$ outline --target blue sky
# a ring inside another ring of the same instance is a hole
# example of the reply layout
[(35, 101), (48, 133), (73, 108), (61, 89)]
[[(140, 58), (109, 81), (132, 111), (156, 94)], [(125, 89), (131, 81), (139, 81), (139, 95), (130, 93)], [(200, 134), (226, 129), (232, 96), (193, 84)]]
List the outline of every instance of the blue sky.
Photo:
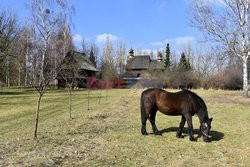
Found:
[[(83, 38), (88, 42), (94, 42), (101, 46), (106, 33), (111, 34), (111, 38), (114, 43), (122, 39), (126, 44), (127, 49), (131, 47), (135, 48), (155, 50), (158, 48), (165, 48), (166, 41), (169, 41), (172, 48), (179, 49), (183, 43), (190, 42), (196, 43), (199, 33), (193, 28), (189, 24), (188, 16), (189, 0), (69, 0), (75, 7), (75, 15), (73, 15), (73, 20), (74, 26), (72, 32), (74, 36), (75, 43), (79, 45), (79, 41)], [(7, 10), (11, 9), (16, 12), (20, 20), (23, 21), (29, 17), (29, 12), (24, 4), (30, 2), (30, 0), (0, 0), (0, 8)]]

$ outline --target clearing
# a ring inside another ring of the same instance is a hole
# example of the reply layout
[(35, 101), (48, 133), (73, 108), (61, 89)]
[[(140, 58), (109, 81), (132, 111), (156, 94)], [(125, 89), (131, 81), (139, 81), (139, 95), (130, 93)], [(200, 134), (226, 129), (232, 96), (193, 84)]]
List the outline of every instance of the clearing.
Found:
[[(175, 135), (181, 117), (169, 117), (157, 112), (156, 120), (157, 128), (163, 132), (163, 136), (156, 136), (152, 134), (145, 136), (140, 135), (140, 114), (139, 105), (140, 95), (143, 90), (124, 89), (118, 90), (91, 90), (90, 99), (90, 110), (87, 110), (87, 90), (75, 90), (73, 93), (73, 109), (72, 113), (73, 119), (69, 119), (68, 104), (68, 95), (66, 90), (49, 90), (42, 99), (40, 120), (37, 140), (33, 140), (34, 123), (37, 95), (32, 89), (18, 89), (13, 88), (0, 90), (0, 166), (157, 166), (250, 166), (250, 99), (241, 98), (241, 91), (203, 90), (193, 90), (203, 98), (207, 105), (209, 112), (209, 116), (214, 118), (212, 124), (212, 143), (204, 143), (201, 137), (197, 142), (190, 142), (187, 133), (187, 128), (184, 129), (185, 139), (177, 139)], [(196, 136), (199, 128), (198, 118), (193, 116), (194, 127), (196, 130)], [(148, 132), (152, 132), (149, 121), (147, 127)], [(99, 95), (102, 97), (99, 105)], [(173, 92), (178, 90), (168, 90)]]

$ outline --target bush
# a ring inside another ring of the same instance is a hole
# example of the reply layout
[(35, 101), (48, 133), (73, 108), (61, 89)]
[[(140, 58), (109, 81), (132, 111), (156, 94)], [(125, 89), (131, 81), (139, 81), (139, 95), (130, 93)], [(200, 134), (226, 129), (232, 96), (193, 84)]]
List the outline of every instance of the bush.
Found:
[(242, 75), (243, 77), (242, 71), (238, 68), (232, 67), (234, 68), (227, 68), (224, 73), (225, 74), (223, 80), (224, 80), (223, 84), (224, 82), (223, 88), (225, 89), (234, 90), (238, 90), (242, 89), (243, 81)]
[(0, 81), (0, 87), (4, 87), (6, 85), (4, 83)]
[(213, 88), (214, 89), (220, 89), (237, 90), (242, 89), (242, 85), (243, 83), (241, 67), (238, 66), (240, 65), (230, 65), (224, 70), (216, 74), (210, 76), (206, 78), (203, 78), (202, 83), (202, 87), (205, 89)]
[(214, 89), (223, 89), (223, 84), (224, 86), (223, 82), (223, 78), (221, 74), (214, 74), (216, 75), (209, 76), (207, 79), (205, 78), (202, 83), (202, 87), (205, 89), (213, 88)]
[(187, 89), (198, 88), (200, 83), (196, 76), (195, 75), (192, 71), (183, 70), (180, 68), (173, 68), (170, 72), (170, 70), (161, 71), (157, 70), (149, 70), (145, 71), (141, 74), (141, 78), (148, 79), (161, 79), (164, 81), (163, 86), (163, 88), (172, 88), (176, 89), (180, 88), (183, 89)]
[(166, 76), (168, 76), (167, 81), (166, 80), (168, 87), (172, 88), (187, 89), (198, 88), (200, 84), (200, 82), (197, 77), (194, 71), (190, 70), (185, 70), (187, 69), (183, 68), (177, 66), (173, 66), (171, 71), (166, 71)]
[(211, 89), (209, 88), (216, 89), (224, 89), (235, 90), (242, 89), (243, 80), (242, 79), (242, 73), (240, 65), (235, 63), (236, 64), (230, 65), (225, 69), (224, 70), (210, 76), (204, 76), (200, 75), (196, 72), (191, 70), (186, 70), (177, 66), (172, 67), (171, 70), (160, 71), (158, 70), (152, 70), (144, 71), (141, 76), (142, 78), (149, 79), (161, 79), (164, 81), (163, 88), (186, 89), (198, 88)]

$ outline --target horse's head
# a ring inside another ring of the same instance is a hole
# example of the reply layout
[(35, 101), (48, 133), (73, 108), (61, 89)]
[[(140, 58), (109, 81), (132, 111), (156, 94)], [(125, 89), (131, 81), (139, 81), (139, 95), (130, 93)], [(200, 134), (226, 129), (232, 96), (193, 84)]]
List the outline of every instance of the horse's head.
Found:
[(211, 127), (211, 123), (213, 118), (211, 118), (201, 124), (200, 130), (203, 136), (203, 140), (206, 142), (209, 142), (209, 136)]

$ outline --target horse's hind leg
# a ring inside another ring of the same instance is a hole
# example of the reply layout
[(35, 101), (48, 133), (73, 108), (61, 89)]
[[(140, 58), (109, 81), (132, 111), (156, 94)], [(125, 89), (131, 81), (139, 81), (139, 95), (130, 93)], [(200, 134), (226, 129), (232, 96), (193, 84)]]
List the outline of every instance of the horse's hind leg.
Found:
[(157, 110), (154, 109), (150, 114), (150, 115), (149, 119), (152, 126), (153, 133), (156, 135), (161, 135), (161, 134), (158, 130), (155, 123), (155, 119)]
[(177, 132), (176, 137), (180, 138), (184, 138), (183, 134), (182, 136), (182, 131), (185, 124), (186, 120), (184, 116), (182, 116), (181, 120), (178, 131)]
[(146, 130), (146, 122), (149, 117), (149, 113), (148, 112), (147, 113), (144, 105), (144, 101), (141, 101), (141, 124), (142, 122), (141, 131), (142, 135), (148, 135), (147, 131)]
[(146, 123), (148, 116), (146, 116), (146, 112), (145, 111), (141, 111), (141, 124), (142, 122), (141, 131), (142, 135), (148, 135), (147, 131), (146, 130)]

